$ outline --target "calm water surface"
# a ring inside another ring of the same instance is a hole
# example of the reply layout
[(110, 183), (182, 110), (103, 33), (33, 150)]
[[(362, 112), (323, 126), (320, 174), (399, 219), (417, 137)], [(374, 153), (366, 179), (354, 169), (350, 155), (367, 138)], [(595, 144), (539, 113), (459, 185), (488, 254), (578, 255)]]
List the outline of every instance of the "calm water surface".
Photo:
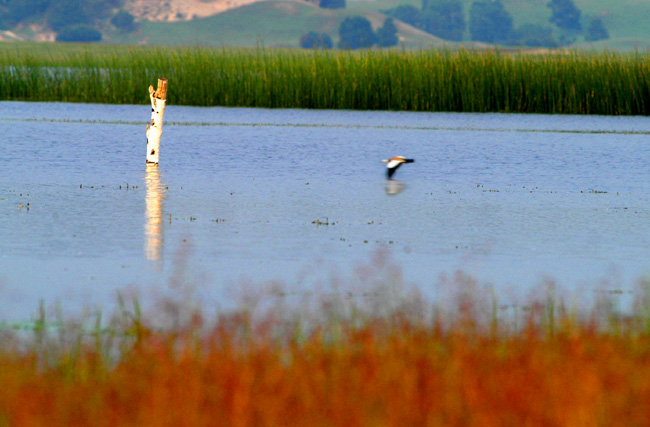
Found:
[[(145, 167), (145, 129), (150, 113), (148, 106), (0, 102), (0, 318), (29, 318), (41, 299), (73, 307), (101, 306), (114, 299), (117, 290), (133, 289), (144, 295), (162, 293), (179, 282), (193, 284), (204, 303), (217, 305), (240, 286), (255, 287), (276, 280), (298, 292), (333, 286), (332, 282), (363, 280), (363, 266), (373, 268), (377, 252), (384, 253), (401, 270), (404, 282), (416, 284), (425, 294), (434, 296), (444, 277), (462, 271), (508, 295), (524, 295), (548, 277), (581, 298), (601, 289), (634, 292), (636, 280), (650, 274), (650, 118), (622, 117), (326, 111), (167, 107), (159, 167)], [(400, 154), (417, 159), (399, 170), (394, 188), (385, 186), (383, 158)]]

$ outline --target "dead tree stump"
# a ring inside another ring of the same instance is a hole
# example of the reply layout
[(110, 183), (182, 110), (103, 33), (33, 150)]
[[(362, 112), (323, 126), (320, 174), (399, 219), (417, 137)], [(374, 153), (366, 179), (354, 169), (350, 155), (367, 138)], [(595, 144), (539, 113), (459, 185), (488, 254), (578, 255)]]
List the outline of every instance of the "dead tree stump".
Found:
[(162, 130), (164, 111), (166, 103), (166, 99), (168, 80), (163, 78), (158, 80), (158, 86), (156, 91), (150, 84), (149, 90), (152, 108), (151, 119), (151, 123), (147, 125), (146, 136), (147, 134), (147, 151), (146, 162), (157, 164), (159, 161), (159, 157), (160, 139), (162, 134)]

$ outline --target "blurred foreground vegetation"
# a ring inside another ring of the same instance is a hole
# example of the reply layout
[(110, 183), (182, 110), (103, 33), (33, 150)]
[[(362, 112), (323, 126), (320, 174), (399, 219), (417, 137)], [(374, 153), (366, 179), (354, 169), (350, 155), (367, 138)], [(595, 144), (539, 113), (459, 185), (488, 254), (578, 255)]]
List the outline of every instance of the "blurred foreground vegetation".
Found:
[(240, 306), (211, 317), (189, 302), (166, 301), (161, 312), (144, 315), (138, 302), (121, 299), (114, 315), (104, 320), (99, 313), (80, 320), (47, 317), (44, 307), (26, 329), (0, 328), (0, 425), (97, 426), (137, 425), (141, 426), (394, 425), (482, 425), (647, 425), (650, 421), (650, 283), (640, 283), (630, 310), (619, 310), (612, 293), (601, 294), (589, 308), (568, 307), (552, 285), (512, 310), (504, 310), (494, 295), (460, 272), (448, 284), (455, 294), (444, 303), (429, 304), (415, 292), (394, 286), (390, 278), (361, 293), (331, 291), (295, 300), (281, 289), (244, 299)]

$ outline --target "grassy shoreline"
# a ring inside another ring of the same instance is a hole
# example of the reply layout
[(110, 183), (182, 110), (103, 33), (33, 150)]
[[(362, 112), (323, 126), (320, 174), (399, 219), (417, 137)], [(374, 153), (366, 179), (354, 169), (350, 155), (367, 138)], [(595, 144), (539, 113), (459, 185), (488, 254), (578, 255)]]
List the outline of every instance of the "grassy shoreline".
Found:
[(571, 114), (650, 115), (650, 53), (581, 52), (577, 51), (540, 54), (487, 51), (448, 50), (404, 51), (397, 50), (352, 52), (342, 51), (313, 51), (274, 49), (237, 49), (198, 47), (159, 47), (2, 43), (0, 47), (0, 100), (12, 100), (142, 104), (148, 101), (147, 87), (163, 76), (170, 80), (169, 104), (174, 105), (425, 111), (551, 113)]

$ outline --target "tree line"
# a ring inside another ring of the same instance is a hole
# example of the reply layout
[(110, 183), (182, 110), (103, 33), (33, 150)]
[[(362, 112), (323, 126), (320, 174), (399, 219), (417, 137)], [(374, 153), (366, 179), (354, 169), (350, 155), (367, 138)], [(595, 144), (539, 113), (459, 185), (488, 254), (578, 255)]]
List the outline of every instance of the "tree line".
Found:
[[(372, 28), (370, 21), (364, 17), (358, 16), (345, 18), (339, 28), (339, 40), (338, 47), (342, 49), (353, 49), (368, 48), (376, 45), (382, 47), (387, 47), (396, 46), (399, 42), (397, 34), (397, 30), (393, 18), (387, 18), (382, 26), (375, 32)], [(304, 48), (321, 48), (328, 49), (333, 47), (333, 43), (331, 37), (324, 33), (309, 32), (308, 34), (302, 36), (300, 40), (300, 46)]]
[(122, 31), (129, 32), (135, 30), (136, 26), (133, 16), (121, 8), (125, 0), (0, 0), (0, 29), (12, 29), (20, 25), (37, 24), (56, 33), (56, 41), (72, 41), (87, 42), (98, 41), (102, 39), (102, 35), (98, 28), (110, 25)]
[[(546, 5), (551, 11), (548, 25), (527, 23), (515, 28), (511, 14), (505, 8), (501, 0), (479, 0), (472, 3), (469, 9), (467, 19), (461, 0), (422, 0), (421, 9), (411, 5), (402, 5), (381, 12), (391, 17), (445, 40), (462, 42), (468, 29), (470, 41), (516, 46), (543, 47), (555, 47), (573, 44), (581, 34), (586, 41), (596, 41), (609, 38), (608, 32), (602, 20), (597, 17), (583, 18), (581, 11), (572, 0), (550, 0)], [(368, 20), (362, 17), (345, 18), (339, 28), (340, 48), (355, 49), (374, 45), (391, 46), (397, 44), (396, 30), (392, 32), (395, 26), (392, 20), (374, 34)], [(300, 46), (307, 48), (332, 48), (333, 44), (329, 35), (312, 32), (301, 37)], [(345, 0), (320, 0), (320, 6), (326, 8), (345, 8)]]

